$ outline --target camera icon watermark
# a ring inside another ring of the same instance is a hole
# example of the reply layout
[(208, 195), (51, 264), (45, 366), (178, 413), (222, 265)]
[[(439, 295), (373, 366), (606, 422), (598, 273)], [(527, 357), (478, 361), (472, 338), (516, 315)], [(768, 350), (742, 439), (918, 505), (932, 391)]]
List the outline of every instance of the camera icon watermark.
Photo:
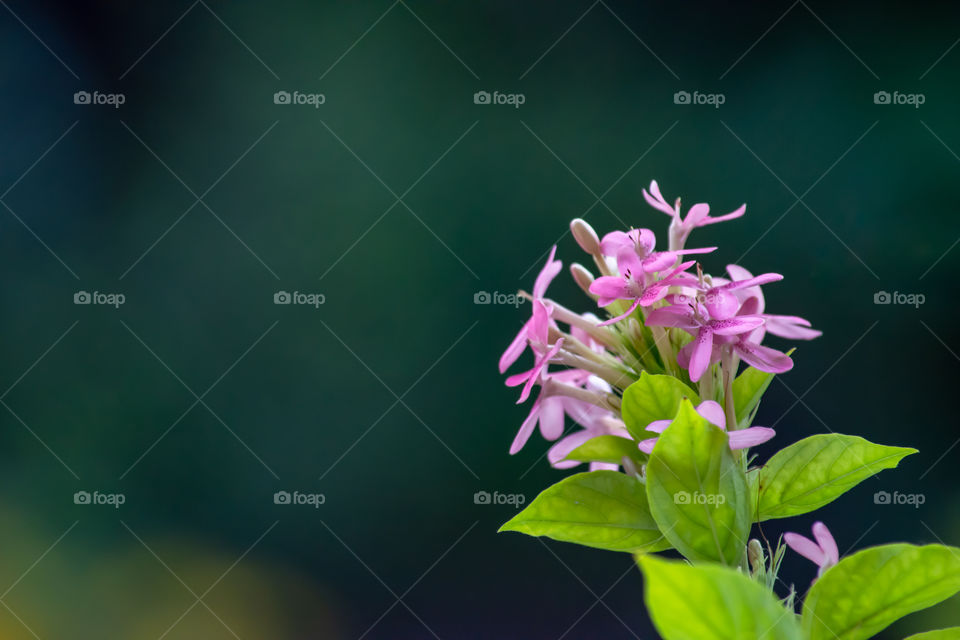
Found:
[(708, 105), (718, 109), (726, 101), (725, 94), (719, 93), (702, 93), (698, 91), (693, 91), (692, 93), (682, 90), (673, 93), (673, 103), (679, 105)]
[(305, 493), (298, 491), (289, 492), (281, 490), (274, 493), (273, 498), (274, 505), (284, 505), (311, 506), (314, 508), (318, 508), (326, 502), (325, 494), (321, 493)]
[(96, 91), (90, 92), (82, 90), (73, 93), (73, 103), (79, 105), (103, 105), (112, 106), (117, 109), (127, 101), (123, 93), (103, 93)]
[(678, 505), (703, 505), (718, 506), (726, 503), (726, 496), (721, 494), (705, 494), (698, 491), (693, 493), (683, 491), (674, 493), (674, 502)]
[(519, 93), (502, 93), (498, 91), (489, 92), (481, 90), (473, 93), (473, 103), (479, 105), (510, 105), (517, 109), (526, 102), (525, 94)]
[(324, 93), (303, 93), (299, 91), (290, 92), (281, 90), (274, 93), (273, 98), (274, 105), (308, 105), (317, 109), (327, 101)]
[(874, 494), (874, 504), (881, 505), (909, 505), (918, 508), (925, 503), (926, 499), (925, 494), (906, 494), (895, 491), (892, 493), (885, 491), (879, 491)]
[(274, 293), (272, 302), (276, 305), (301, 305), (312, 306), (317, 309), (321, 305), (325, 304), (325, 295), (321, 293), (306, 293), (295, 291), (291, 293), (286, 291), (281, 290)]
[(873, 103), (879, 105), (908, 105), (918, 109), (920, 105), (925, 104), (925, 94), (919, 93), (902, 93), (898, 91), (890, 92), (881, 90), (873, 93)]
[(523, 494), (505, 494), (497, 491), (491, 492), (481, 490), (474, 493), (473, 500), (475, 505), (510, 505), (518, 509), (525, 503), (526, 499)]
[(495, 291), (493, 292), (483, 291), (474, 292), (473, 301), (475, 305), (510, 305), (519, 308), (524, 302), (523, 298), (517, 294), (505, 294)]
[(117, 509), (126, 502), (125, 494), (121, 493), (104, 493), (97, 491), (90, 492), (83, 490), (73, 493), (73, 502), (77, 505), (103, 505), (112, 506)]
[(875, 305), (888, 305), (892, 304), (913, 306), (917, 308), (925, 303), (925, 295), (920, 293), (903, 293), (896, 291), (892, 293), (881, 290), (874, 293), (873, 300)]
[(76, 305), (102, 305), (113, 306), (117, 308), (125, 303), (125, 295), (121, 293), (104, 293), (96, 291), (91, 293), (86, 291), (81, 290), (73, 293), (73, 303)]

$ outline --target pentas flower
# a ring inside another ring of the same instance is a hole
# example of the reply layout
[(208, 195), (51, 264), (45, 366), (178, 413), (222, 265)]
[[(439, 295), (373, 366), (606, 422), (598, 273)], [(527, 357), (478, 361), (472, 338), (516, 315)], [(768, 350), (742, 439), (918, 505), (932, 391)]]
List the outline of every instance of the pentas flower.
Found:
[(639, 257), (633, 253), (623, 253), (618, 261), (622, 276), (600, 276), (590, 286), (589, 291), (598, 297), (598, 305), (602, 307), (611, 304), (617, 300), (632, 300), (631, 305), (624, 313), (601, 323), (600, 326), (609, 325), (629, 316), (639, 306), (647, 307), (666, 297), (671, 286), (688, 286), (696, 282), (693, 275), (682, 273), (696, 262), (692, 261), (682, 263), (658, 280), (644, 271)]
[[(811, 323), (806, 319), (796, 316), (766, 314), (764, 296), (759, 286), (751, 286), (737, 289), (735, 293), (741, 302), (741, 308), (738, 314), (761, 314), (765, 321), (762, 331), (781, 337), (789, 339), (811, 340), (820, 336), (822, 332), (811, 328)], [(754, 278), (748, 270), (736, 265), (727, 265), (727, 271), (731, 277), (732, 281), (745, 281)], [(763, 332), (753, 336), (758, 344), (762, 339)], [(716, 277), (713, 281), (720, 281)]]
[(543, 299), (546, 293), (546, 289), (562, 268), (562, 262), (554, 259), (556, 248), (555, 244), (551, 250), (546, 263), (537, 276), (533, 289), (532, 316), (524, 325), (502, 355), (499, 361), (499, 370), (502, 375), (519, 357), (525, 349), (528, 343), (547, 344), (549, 330), (552, 323), (551, 315), (553, 310)]
[(725, 215), (714, 217), (709, 216), (709, 205), (702, 203), (692, 205), (685, 218), (681, 218), (680, 199), (672, 206), (663, 197), (656, 181), (651, 181), (649, 192), (643, 189), (643, 195), (649, 205), (673, 217), (670, 226), (670, 249), (675, 250), (682, 249), (691, 231), (695, 228), (730, 220), (743, 216), (746, 208), (745, 203), (734, 211)]
[(799, 534), (791, 532), (784, 533), (783, 538), (785, 543), (794, 551), (813, 562), (819, 567), (818, 578), (831, 567), (839, 562), (839, 551), (834, 538), (824, 523), (818, 521), (812, 525), (813, 541)]
[[(728, 445), (733, 450), (744, 449), (764, 443), (776, 435), (773, 429), (765, 427), (750, 427), (750, 428), (728, 432)], [(703, 401), (695, 408), (698, 414), (706, 420), (721, 429), (726, 431), (726, 417), (722, 406), (714, 401)], [(656, 433), (663, 433), (670, 425), (673, 420), (658, 420), (647, 425), (646, 430)], [(640, 442), (637, 448), (648, 454), (652, 453), (658, 438), (650, 438)]]
[(534, 367), (528, 371), (513, 375), (507, 378), (505, 385), (511, 387), (524, 385), (519, 399), (516, 404), (521, 404), (527, 400), (534, 384), (547, 374), (546, 370), (550, 360), (557, 355), (563, 345), (563, 338), (559, 338), (556, 343), (536, 359)]
[[(601, 253), (606, 256), (617, 258), (619, 270), (624, 273), (624, 265), (620, 264), (622, 254), (635, 254), (639, 260), (641, 270), (645, 273), (653, 273), (673, 267), (677, 262), (678, 256), (690, 254), (703, 254), (715, 251), (717, 247), (655, 252), (656, 236), (650, 229), (634, 229), (628, 232), (614, 231), (606, 234), (600, 244)], [(626, 267), (635, 269), (635, 263), (631, 261)]]
[(538, 424), (542, 435), (548, 441), (554, 441), (562, 435), (564, 428), (565, 404), (565, 397), (561, 395), (554, 395), (549, 388), (551, 380), (555, 379), (567, 383), (578, 383), (587, 377), (586, 372), (571, 369), (551, 374), (543, 371), (539, 374), (541, 385), (541, 391), (531, 408), (530, 412), (518, 431), (508, 453), (512, 455), (520, 451), (529, 439)]

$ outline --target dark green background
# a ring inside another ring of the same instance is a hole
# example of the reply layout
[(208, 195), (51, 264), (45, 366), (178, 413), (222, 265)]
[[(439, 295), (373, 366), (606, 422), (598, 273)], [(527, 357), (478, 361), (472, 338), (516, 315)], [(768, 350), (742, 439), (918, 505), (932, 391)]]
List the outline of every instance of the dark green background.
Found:
[[(844, 551), (889, 541), (959, 543), (955, 401), (958, 376), (956, 317), (958, 126), (959, 10), (947, 3), (718, 3), (306, 2), (34, 3), (6, 0), (0, 11), (0, 143), (2, 330), (0, 433), (0, 636), (158, 638), (202, 595), (166, 638), (286, 638), (421, 638), (532, 638), (655, 637), (642, 606), (642, 582), (629, 557), (495, 532), (513, 509), (473, 504), (475, 490), (533, 495), (562, 476), (539, 459), (548, 446), (537, 437), (515, 458), (506, 451), (526, 411), (496, 373), (496, 360), (527, 311), (473, 304), (474, 292), (528, 289), (545, 251), (581, 215), (603, 232), (626, 225), (650, 226), (665, 240), (666, 217), (643, 204), (640, 189), (657, 178), (668, 198), (710, 202), (718, 213), (748, 202), (745, 219), (697, 232), (693, 244), (722, 247), (703, 261), (715, 273), (735, 259), (754, 272), (781, 271), (786, 281), (766, 287), (770, 311), (804, 315), (825, 334), (798, 347), (795, 369), (770, 388), (757, 420), (779, 431), (760, 456), (807, 435), (832, 430), (922, 451), (820, 512)], [(886, 639), (959, 620), (955, 600), (898, 624)], [(80, 489), (124, 493), (121, 509), (72, 504)], [(321, 509), (273, 504), (274, 491), (324, 492)], [(324, 293), (321, 308), (273, 305), (280, 289)], [(72, 304), (80, 290), (124, 293), (121, 309)], [(73, 104), (77, 90), (124, 93), (122, 108)], [(925, 294), (922, 308), (874, 305), (879, 290)], [(478, 90), (525, 94), (522, 108), (473, 104)], [(678, 90), (725, 94), (722, 108), (673, 104)], [(874, 505), (878, 490), (925, 494), (922, 507)], [(325, 94), (321, 108), (272, 103), (277, 90)], [(878, 90), (925, 94), (922, 107), (873, 104)], [(805, 590), (815, 567), (790, 555), (782, 577)], [(564, 273), (550, 291), (568, 305), (588, 308)], [(765, 525), (769, 538), (789, 529), (807, 533), (813, 517)], [(558, 242), (564, 265), (583, 257), (568, 235)], [(203, 397), (125, 476), (127, 470), (197, 399)]]

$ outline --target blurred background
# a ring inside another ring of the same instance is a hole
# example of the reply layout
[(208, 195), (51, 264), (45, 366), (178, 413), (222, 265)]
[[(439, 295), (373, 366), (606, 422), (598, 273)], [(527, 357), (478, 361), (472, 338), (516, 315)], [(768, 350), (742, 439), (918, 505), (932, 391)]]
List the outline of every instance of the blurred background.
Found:
[[(583, 216), (602, 233), (631, 224), (665, 232), (668, 218), (644, 205), (640, 190), (656, 178), (668, 199), (710, 203), (719, 214), (747, 202), (746, 218), (696, 232), (695, 244), (722, 247), (703, 262), (714, 273), (730, 262), (787, 276), (766, 289), (769, 311), (807, 316), (825, 335), (798, 347), (795, 369), (773, 383), (757, 418), (779, 435), (758, 454), (828, 429), (921, 451), (820, 512), (844, 552), (889, 541), (959, 543), (957, 421), (950, 411), (958, 380), (955, 285), (958, 260), (960, 9), (951, 5), (803, 0), (767, 3), (489, 2), (240, 3), (205, 0), (143, 4), (3, 0), (0, 4), (0, 258), (3, 268), (0, 376), (0, 636), (7, 638), (655, 638), (642, 604), (642, 581), (630, 557), (495, 531), (516, 509), (473, 502), (477, 490), (532, 497), (564, 475), (542, 460), (548, 444), (537, 438), (513, 458), (507, 449), (527, 411), (497, 373), (496, 360), (529, 312), (507, 304), (474, 304), (475, 294), (527, 290), (553, 242), (566, 265), (584, 258), (566, 231), (569, 219)], [(897, 624), (884, 639), (957, 622), (956, 599)], [(816, 567), (791, 554), (781, 577), (805, 591)], [(586, 311), (588, 302), (564, 274), (550, 290), (563, 303)], [(814, 517), (765, 524), (768, 538), (789, 530), (807, 533)], [(924, 295), (923, 305), (876, 304), (877, 292)], [(924, 496), (921, 506), (875, 503), (879, 491)]]

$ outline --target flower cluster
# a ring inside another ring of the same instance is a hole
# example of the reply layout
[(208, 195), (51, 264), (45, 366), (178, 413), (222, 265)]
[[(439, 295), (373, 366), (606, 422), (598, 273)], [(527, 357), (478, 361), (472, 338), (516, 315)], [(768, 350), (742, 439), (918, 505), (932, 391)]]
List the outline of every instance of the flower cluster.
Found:
[[(697, 410), (721, 429), (730, 424), (732, 448), (748, 448), (774, 437), (773, 430), (761, 427), (740, 428), (719, 402), (728, 394), (740, 361), (762, 371), (780, 374), (794, 366), (788, 354), (762, 344), (767, 333), (784, 338), (807, 340), (821, 335), (803, 317), (767, 314), (761, 286), (783, 279), (776, 272), (755, 276), (739, 265), (727, 265), (725, 277), (708, 275), (697, 262), (686, 257), (713, 253), (717, 247), (687, 248), (686, 243), (693, 229), (738, 217), (745, 213), (745, 204), (729, 214), (711, 218), (708, 204), (694, 204), (683, 217), (679, 198), (671, 207), (654, 180), (643, 195), (651, 206), (671, 216), (667, 249), (658, 251), (655, 233), (647, 228), (608, 232), (601, 240), (591, 226), (579, 218), (570, 225), (579, 246), (592, 258), (598, 277), (581, 264), (573, 264), (570, 271), (577, 284), (611, 317), (602, 322), (592, 313), (577, 313), (546, 297), (549, 285), (562, 269), (554, 246), (534, 285), (532, 294), (520, 293), (532, 302), (532, 314), (503, 354), (498, 365), (504, 374), (529, 346), (535, 360), (532, 369), (506, 378), (507, 386), (522, 386), (519, 403), (525, 402), (537, 386), (540, 390), (509, 451), (514, 454), (524, 446), (538, 424), (544, 439), (557, 442), (547, 455), (552, 465), (562, 469), (579, 463), (565, 459), (572, 450), (599, 435), (629, 437), (620, 414), (621, 392), (644, 372), (673, 374), (686, 382), (698, 383), (703, 404)], [(565, 435), (565, 417), (569, 417), (581, 430)], [(614, 463), (592, 462), (591, 469), (619, 467)], [(646, 427), (651, 432), (662, 432), (668, 421)], [(640, 451), (652, 449), (652, 439), (638, 442)]]
[[(741, 265), (728, 264), (722, 275), (712, 275), (700, 264), (718, 248), (686, 246), (694, 229), (743, 216), (746, 207), (712, 218), (707, 204), (694, 204), (684, 215), (679, 199), (671, 206), (653, 181), (643, 196), (653, 208), (670, 216), (666, 246), (658, 247), (656, 234), (648, 228), (613, 231), (601, 237), (582, 219), (570, 223), (573, 236), (592, 261), (591, 268), (575, 263), (569, 268), (574, 281), (601, 311), (578, 313), (548, 297), (547, 290), (562, 268), (554, 246), (530, 293), (519, 293), (532, 304), (532, 313), (499, 361), (503, 375), (530, 349), (532, 368), (506, 377), (506, 385), (521, 388), (518, 403), (535, 399), (509, 450), (517, 454), (537, 428), (550, 443), (548, 462), (558, 470), (589, 463), (591, 470), (570, 475), (547, 488), (500, 529), (635, 555), (645, 578), (645, 602), (664, 640), (747, 638), (786, 640), (867, 640), (902, 616), (942, 601), (960, 591), (960, 548), (935, 545), (892, 544), (868, 548), (842, 558), (832, 532), (819, 520), (812, 525), (812, 539), (786, 530), (775, 543), (751, 536), (754, 526), (769, 520), (799, 516), (818, 510), (876, 472), (895, 467), (916, 449), (875, 444), (860, 437), (834, 433), (813, 435), (780, 449), (761, 464), (749, 450), (775, 437), (773, 429), (753, 424), (759, 404), (773, 377), (794, 367), (790, 354), (765, 343), (767, 336), (806, 341), (821, 335), (801, 316), (767, 314), (763, 287), (784, 279), (778, 273), (753, 274)], [(781, 597), (779, 571), (787, 548), (817, 564), (817, 578), (800, 602), (794, 587)], [(960, 627), (910, 638), (960, 638)], [(657, 558), (661, 551), (679, 552), (688, 562)]]

